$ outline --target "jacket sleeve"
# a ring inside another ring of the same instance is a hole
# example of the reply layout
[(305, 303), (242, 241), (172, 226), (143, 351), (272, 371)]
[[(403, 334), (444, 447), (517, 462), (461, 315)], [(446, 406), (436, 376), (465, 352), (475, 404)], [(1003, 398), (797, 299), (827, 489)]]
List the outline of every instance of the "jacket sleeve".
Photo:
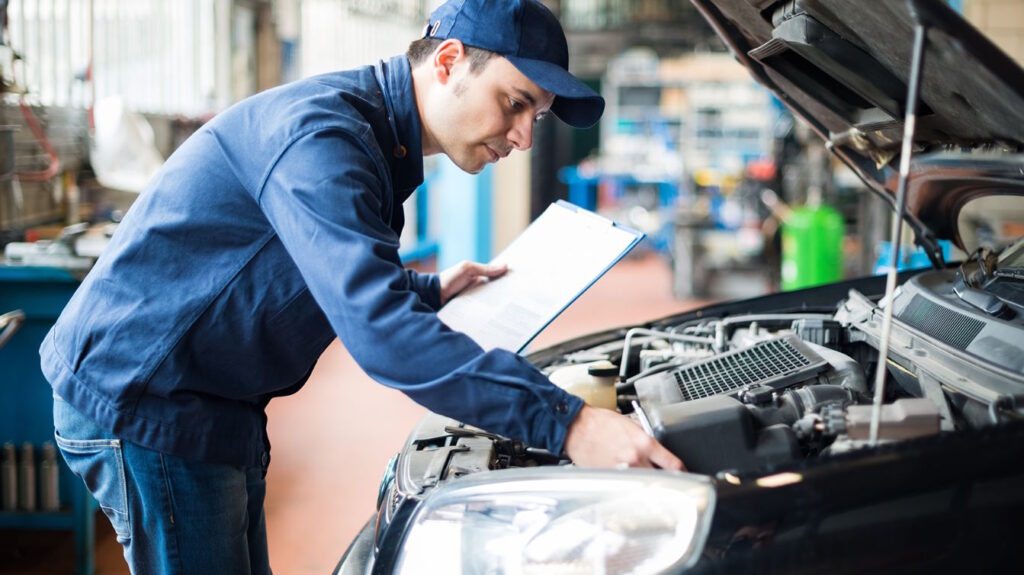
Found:
[(451, 330), (437, 318), (434, 306), (419, 295), (416, 282), (423, 280), (403, 269), (398, 256), (398, 239), (381, 215), (389, 206), (377, 167), (363, 142), (372, 135), (334, 131), (312, 133), (297, 140), (278, 157), (257, 194), (260, 206), (299, 269), (312, 294), (348, 351), (370, 378), (401, 391), (431, 411), (559, 453), (568, 427), (582, 406), (581, 400), (556, 387), (536, 368), (516, 354), (503, 350), (484, 351), (468, 336)]
[(441, 304), (440, 285), (439, 276), (436, 274), (421, 274), (408, 268), (406, 271), (408, 275), (411, 287), (420, 297), (423, 302), (436, 312), (440, 310)]

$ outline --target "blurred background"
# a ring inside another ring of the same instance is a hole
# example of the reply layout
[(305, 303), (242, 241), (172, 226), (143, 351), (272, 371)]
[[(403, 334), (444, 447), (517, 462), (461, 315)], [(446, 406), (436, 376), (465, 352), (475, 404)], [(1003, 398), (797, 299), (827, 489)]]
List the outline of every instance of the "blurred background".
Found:
[[(552, 119), (538, 123), (531, 152), (518, 152), (476, 177), (465, 175), (444, 158), (427, 158), (425, 182), (408, 202), (401, 254), (408, 265), (425, 270), (442, 269), (463, 259), (489, 261), (553, 201), (563, 198), (647, 233), (647, 239), (539, 337), (534, 348), (594, 330), (652, 319), (711, 301), (806, 287), (847, 277), (884, 273), (888, 261), (890, 210), (827, 152), (818, 137), (791, 115), (734, 60), (688, 0), (545, 0), (562, 21), (569, 40), (571, 70), (605, 96), (608, 108), (598, 127), (574, 131)], [(134, 199), (166, 157), (206, 121), (235, 102), (266, 89), (323, 72), (369, 64), (401, 52), (421, 34), (435, 0), (0, 0), (0, 248), (0, 314), (20, 308), (26, 316), (19, 334), (0, 352), (0, 443), (5, 443), (4, 473), (20, 474), (27, 442), (38, 474), (48, 473), (49, 391), (38, 372), (38, 344)], [(281, 573), (329, 572), (373, 510), (380, 471), (423, 411), (409, 400), (368, 380), (336, 341), (325, 354), (302, 394), (275, 401), (269, 409), (273, 455), (266, 506), (272, 565)], [(90, 508), (73, 479), (61, 472), (55, 504), (0, 508), (0, 573), (127, 573), (109, 525)], [(1018, 0), (951, 0), (946, 2), (1019, 62), (1024, 60), (1024, 4)], [(927, 258), (908, 244), (899, 267), (927, 267)], [(945, 245), (947, 259), (959, 257), (952, 245)]]

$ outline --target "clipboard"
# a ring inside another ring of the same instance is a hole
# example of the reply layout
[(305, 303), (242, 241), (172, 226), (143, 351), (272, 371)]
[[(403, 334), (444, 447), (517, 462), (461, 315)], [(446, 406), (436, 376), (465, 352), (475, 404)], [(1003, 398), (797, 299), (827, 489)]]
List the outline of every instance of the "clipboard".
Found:
[(509, 265), (509, 270), (504, 276), (467, 289), (448, 302), (438, 313), (439, 318), (452, 329), (467, 334), (486, 351), (497, 348), (521, 353), (533, 339), (592, 285), (643, 239), (644, 234), (560, 199), (551, 205), (490, 263)]

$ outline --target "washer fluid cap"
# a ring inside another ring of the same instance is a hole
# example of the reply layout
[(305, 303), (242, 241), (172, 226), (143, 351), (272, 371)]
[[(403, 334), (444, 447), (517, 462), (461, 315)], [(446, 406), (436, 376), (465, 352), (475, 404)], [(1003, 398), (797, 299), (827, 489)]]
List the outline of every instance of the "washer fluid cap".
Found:
[(619, 367), (607, 360), (603, 360), (588, 364), (587, 365), (587, 373), (592, 376), (601, 378), (608, 377), (617, 377), (619, 374)]

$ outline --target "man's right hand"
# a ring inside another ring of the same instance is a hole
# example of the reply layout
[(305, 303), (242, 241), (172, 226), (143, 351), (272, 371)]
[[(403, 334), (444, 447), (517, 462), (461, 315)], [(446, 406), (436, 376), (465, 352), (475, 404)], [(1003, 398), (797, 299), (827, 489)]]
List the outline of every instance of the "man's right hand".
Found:
[(584, 405), (569, 429), (565, 442), (565, 451), (575, 464), (585, 467), (658, 467), (669, 470), (685, 470), (683, 462), (650, 436), (628, 417), (610, 410)]

